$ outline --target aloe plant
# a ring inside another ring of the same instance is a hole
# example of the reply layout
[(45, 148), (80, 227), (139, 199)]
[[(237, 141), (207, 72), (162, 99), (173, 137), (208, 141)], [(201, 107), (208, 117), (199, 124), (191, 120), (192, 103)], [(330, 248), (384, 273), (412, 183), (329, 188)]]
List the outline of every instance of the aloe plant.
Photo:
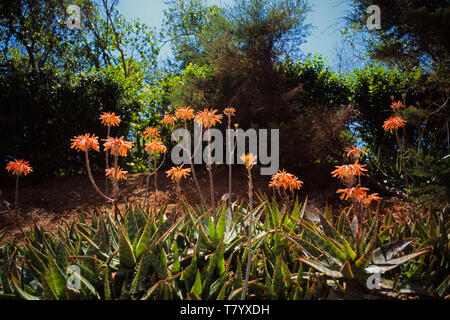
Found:
[[(274, 199), (270, 201), (264, 196), (259, 196), (259, 205), (251, 212), (241, 203), (231, 208), (225, 204), (218, 207), (216, 212), (217, 222), (213, 221), (209, 209), (181, 204), (181, 215), (169, 212), (164, 205), (157, 211), (145, 210), (139, 206), (127, 208), (121, 220), (112, 219), (113, 214), (97, 210), (89, 219), (83, 214), (71, 224), (64, 223), (56, 232), (48, 232), (37, 226), (33, 227), (23, 246), (8, 244), (0, 247), (0, 299), (18, 298), (34, 300), (53, 299), (239, 299), (243, 291), (248, 248), (249, 216), (253, 213), (252, 248), (247, 299), (314, 299), (348, 295), (356, 282), (362, 285), (373, 272), (394, 272), (397, 278), (400, 268), (410, 281), (423, 275), (440, 293), (448, 265), (440, 255), (430, 270), (428, 264), (438, 252), (426, 250), (440, 232), (434, 227), (430, 229), (429, 220), (417, 222), (406, 227), (391, 222), (392, 217), (385, 217), (382, 229), (376, 219), (370, 219), (356, 235), (358, 223), (351, 223), (343, 213), (334, 224), (332, 212), (328, 209), (317, 217), (321, 220), (317, 223), (306, 220), (307, 201), (279, 205)], [(78, 267), (79, 273), (69, 274), (68, 269)], [(422, 237), (416, 240), (409, 237), (418, 235), (423, 228)], [(399, 257), (395, 256), (407, 249), (409, 254)], [(79, 288), (68, 285), (78, 282)], [(416, 263), (412, 259), (421, 256)]]
[(412, 281), (415, 286), (408, 286), (407, 290), (420, 294), (428, 294), (429, 292), (440, 297), (444, 297), (450, 294), (450, 244), (449, 240), (450, 236), (450, 221), (445, 221), (445, 211), (441, 214), (433, 213), (429, 211), (427, 215), (421, 216), (416, 215), (413, 219), (412, 223), (407, 225), (403, 231), (408, 232), (413, 236), (417, 236), (419, 240), (416, 246), (418, 250), (428, 249), (427, 253), (419, 258), (417, 262), (405, 269), (404, 273), (408, 279)]
[[(2, 284), (6, 278), (5, 287), (9, 289), (3, 293), (14, 293), (25, 299), (124, 299), (199, 298), (224, 297), (225, 291), (224, 287), (228, 286), (233, 273), (229, 269), (230, 263), (226, 264), (223, 251), (236, 247), (237, 232), (232, 229), (234, 224), (230, 219), (226, 219), (225, 209), (220, 216), (219, 222), (216, 227), (211, 221), (205, 222), (202, 217), (196, 218), (191, 209), (187, 209), (188, 214), (174, 222), (174, 213), (166, 218), (165, 206), (157, 214), (137, 208), (129, 208), (121, 223), (100, 212), (93, 218), (90, 226), (82, 215), (79, 221), (60, 229), (55, 233), (47, 233), (35, 225), (22, 252), (20, 261), (12, 262), (13, 258), (9, 249), (2, 260)], [(65, 272), (70, 265), (76, 265), (81, 272), (76, 276), (81, 284), (80, 290), (68, 290), (67, 283), (70, 275)]]
[(377, 217), (368, 222), (370, 227), (360, 227), (355, 215), (351, 223), (347, 218), (345, 211), (340, 216), (335, 228), (330, 218), (320, 214), (320, 223), (316, 224), (305, 220), (301, 221), (305, 238), (294, 238), (302, 249), (306, 257), (299, 260), (331, 278), (344, 279), (350, 287), (359, 290), (367, 289), (367, 281), (372, 274), (381, 274), (394, 269), (405, 263), (426, 253), (428, 249), (396, 257), (410, 245), (415, 239), (402, 239), (384, 244), (380, 244), (380, 237), (386, 231), (381, 231)]
[[(10, 271), (12, 267), (14, 259), (18, 251), (18, 249), (15, 245), (11, 244), (6, 244), (0, 247), (0, 299), (12, 299), (15, 297), (12, 282), (9, 276)], [(0, 241), (3, 239), (4, 235), (3, 233), (0, 233)]]

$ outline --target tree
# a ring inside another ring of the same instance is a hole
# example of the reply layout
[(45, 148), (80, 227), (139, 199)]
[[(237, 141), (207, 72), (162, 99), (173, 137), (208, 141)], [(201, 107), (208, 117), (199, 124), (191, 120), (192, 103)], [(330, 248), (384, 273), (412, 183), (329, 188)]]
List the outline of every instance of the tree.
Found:
[(366, 34), (367, 47), (372, 58), (394, 65), (398, 66), (403, 70), (407, 71), (419, 66), (427, 67), (440, 72), (442, 77), (447, 79), (446, 85), (448, 85), (448, 76), (450, 61), (450, 42), (445, 31), (450, 29), (450, 8), (448, 0), (412, 0), (408, 1), (396, 0), (379, 0), (376, 4), (381, 8), (381, 29), (368, 32), (366, 28), (366, 21), (368, 17), (367, 8), (374, 3), (369, 0), (353, 0), (353, 11), (348, 16), (349, 27), (359, 30)]
[[(0, 157), (5, 160), (9, 157), (23, 155), (36, 163), (37, 174), (56, 174), (65, 165), (68, 170), (62, 173), (70, 173), (73, 166), (66, 161), (74, 158), (66, 151), (65, 139), (70, 139), (75, 134), (82, 134), (86, 131), (95, 132), (98, 115), (104, 111), (113, 111), (122, 116), (121, 131), (116, 134), (133, 135), (139, 142), (142, 123), (148, 122), (158, 110), (147, 108), (151, 102), (150, 88), (155, 82), (156, 61), (159, 49), (154, 31), (138, 21), (126, 21), (117, 10), (117, 1), (103, 0), (99, 1), (81, 0), (75, 2), (81, 9), (81, 29), (70, 30), (66, 24), (68, 17), (67, 9), (71, 1), (18, 0), (1, 2), (0, 7), (0, 60), (2, 71), (0, 77), (1, 95), (0, 110), (3, 115), (1, 131), (12, 138), (0, 146)], [(104, 136), (103, 132), (98, 132), (98, 136)]]
[[(369, 31), (366, 27), (367, 7), (374, 3), (364, 0), (353, 0), (353, 10), (348, 16), (348, 29), (361, 38), (368, 51), (368, 67), (353, 74), (353, 100), (359, 113), (357, 130), (372, 150), (371, 158), (374, 170), (383, 181), (397, 180), (396, 187), (402, 187), (400, 175), (395, 169), (396, 153), (398, 146), (380, 130), (380, 124), (387, 117), (390, 103), (401, 100), (405, 106), (400, 115), (407, 121), (406, 129), (401, 133), (405, 140), (406, 160), (409, 169), (410, 187), (415, 195), (427, 194), (433, 201), (447, 199), (450, 189), (448, 182), (448, 155), (450, 151), (449, 125), (450, 111), (448, 104), (450, 97), (450, 81), (448, 77), (450, 70), (450, 42), (446, 31), (450, 26), (450, 8), (448, 0), (435, 0), (431, 1), (417, 0), (404, 1), (398, 0), (390, 1), (384, 0), (376, 1), (381, 10), (381, 29)], [(384, 150), (381, 154), (377, 155), (378, 150)]]
[[(208, 9), (203, 1), (179, 1), (170, 1), (168, 21), (176, 26), (168, 25), (172, 42), (176, 48), (184, 48), (182, 54), (174, 54), (183, 70), (178, 71), (178, 86), (171, 90), (170, 99), (173, 106), (191, 105), (199, 107), (212, 106), (220, 108), (231, 106), (237, 110), (236, 120), (241, 128), (258, 127), (280, 129), (280, 150), (282, 166), (298, 171), (301, 166), (303, 178), (318, 187), (317, 181), (321, 179), (321, 187), (328, 187), (330, 178), (329, 172), (333, 166), (334, 160), (340, 157), (345, 140), (342, 133), (351, 117), (351, 109), (347, 108), (350, 93), (343, 78), (329, 70), (319, 56), (299, 62), (300, 48), (310, 30), (310, 26), (304, 22), (309, 7), (307, 1), (297, 0), (264, 1), (260, 0), (235, 0), (233, 5), (221, 10)], [(328, 172), (322, 179), (316, 178), (319, 172)], [(191, 56), (194, 62), (189, 64)]]
[[(60, 1), (22, 0), (16, 1), (8, 0), (0, 3), (0, 35), (1, 67), (6, 68), (9, 64), (19, 67), (19, 63), (31, 71), (48, 67), (59, 68), (69, 68), (74, 71), (79, 71), (85, 66), (86, 58), (80, 54), (81, 33), (76, 30), (68, 30), (66, 23), (68, 16), (66, 11), (71, 2), (66, 0)], [(87, 1), (79, 1), (85, 5), (85, 12), (91, 12), (92, 8)]]
[(242, 125), (247, 126), (251, 124), (249, 119), (261, 125), (277, 115), (284, 116), (281, 83), (282, 71), (277, 68), (276, 64), (291, 53), (293, 47), (299, 48), (310, 27), (304, 23), (305, 16), (308, 6), (305, 0), (264, 1), (258, 0), (236, 0), (233, 6), (222, 10), (215, 7), (207, 7), (204, 1), (196, 0), (168, 1), (169, 8), (166, 14), (168, 33), (176, 52), (175, 56), (183, 68), (192, 63), (202, 69), (205, 64), (210, 70), (207, 81), (201, 78), (187, 78), (185, 83), (186, 87), (197, 87), (204, 96), (204, 103), (217, 106), (237, 106), (241, 111), (239, 120)]
[(214, 38), (214, 34), (218, 35), (219, 20), (223, 21), (223, 10), (215, 6), (208, 6), (205, 0), (167, 0), (164, 4), (168, 7), (164, 11), (165, 18), (164, 21), (163, 33), (166, 39), (166, 42), (170, 42), (175, 59), (178, 63), (179, 69), (184, 69), (190, 63), (201, 65), (208, 63), (208, 58), (206, 50), (209, 41)]

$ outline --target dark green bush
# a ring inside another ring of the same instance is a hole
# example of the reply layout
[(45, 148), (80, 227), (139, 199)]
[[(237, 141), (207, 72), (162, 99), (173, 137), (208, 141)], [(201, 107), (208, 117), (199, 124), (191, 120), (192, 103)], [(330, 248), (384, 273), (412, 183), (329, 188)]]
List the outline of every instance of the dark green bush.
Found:
[[(0, 147), (0, 158), (5, 163), (14, 158), (23, 158), (29, 161), (34, 169), (33, 177), (41, 177), (58, 174), (69, 174), (78, 173), (83, 166), (83, 159), (79, 159), (80, 155), (70, 148), (72, 137), (89, 132), (98, 135), (100, 140), (106, 137), (106, 128), (100, 124), (99, 115), (103, 112), (114, 112), (121, 116), (122, 121), (120, 127), (112, 129), (111, 136), (127, 136), (129, 131), (130, 114), (135, 110), (125, 104), (123, 98), (124, 94), (122, 86), (113, 79), (93, 73), (74, 77), (68, 73), (61, 73), (55, 70), (41, 70), (37, 72), (28, 72), (17, 70), (10, 70), (0, 77), (0, 134), (3, 138)], [(92, 157), (93, 164), (103, 165), (102, 159), (93, 152)], [(4, 175), (5, 171), (0, 169), (0, 175)]]

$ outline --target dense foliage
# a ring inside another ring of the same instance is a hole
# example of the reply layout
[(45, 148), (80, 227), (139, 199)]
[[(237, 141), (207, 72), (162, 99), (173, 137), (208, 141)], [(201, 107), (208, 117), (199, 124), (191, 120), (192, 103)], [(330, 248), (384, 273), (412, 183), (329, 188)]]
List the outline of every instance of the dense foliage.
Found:
[(372, 57), (392, 65), (398, 65), (402, 70), (412, 71), (419, 66), (427, 69), (436, 71), (436, 76), (448, 84), (449, 60), (450, 43), (444, 31), (449, 29), (450, 8), (447, 0), (435, 0), (431, 1), (413, 0), (407, 2), (399, 0), (380, 0), (375, 4), (380, 7), (381, 16), (381, 28), (370, 31), (364, 30), (368, 16), (367, 8), (375, 3), (368, 0), (353, 0), (353, 9), (347, 17), (351, 28), (365, 34), (363, 38), (368, 46), (369, 52)]
[(124, 100), (123, 86), (113, 79), (101, 75), (89, 74), (70, 80), (71, 76), (48, 70), (32, 74), (14, 70), (1, 78), (0, 91), (0, 106), (4, 112), (0, 120), (0, 135), (10, 137), (0, 145), (0, 157), (6, 160), (10, 160), (15, 157), (26, 157), (33, 163), (39, 176), (59, 174), (71, 174), (79, 172), (80, 163), (68, 147), (70, 139), (75, 132), (80, 134), (91, 131), (100, 136), (106, 136), (106, 129), (99, 128), (98, 111), (113, 111), (123, 115), (125, 125), (113, 133), (119, 135), (127, 135), (132, 114), (136, 111), (136, 106), (127, 104)]
[[(248, 215), (254, 214), (253, 251), (248, 295), (249, 299), (298, 299), (376, 297), (388, 292), (401, 292), (422, 296), (432, 295), (443, 297), (448, 294), (449, 280), (448, 242), (449, 222), (438, 216), (415, 217), (411, 224), (396, 223), (390, 214), (381, 221), (374, 215), (357, 227), (356, 216), (350, 221), (345, 211), (336, 219), (329, 210), (317, 216), (319, 223), (307, 220), (305, 214), (306, 204), (279, 205), (274, 199), (269, 203), (267, 198), (261, 198), (261, 204), (251, 212), (240, 206), (233, 207), (233, 214), (228, 207), (219, 207), (217, 211), (218, 221), (214, 224), (204, 209), (195, 209), (185, 205), (180, 216), (169, 212), (163, 206), (158, 212), (128, 207), (122, 221), (116, 221), (106, 212), (95, 211), (89, 224), (83, 214), (78, 221), (61, 227), (54, 234), (35, 227), (27, 239), (25, 246), (7, 245), (0, 248), (0, 298), (46, 299), (238, 299), (242, 291), (247, 248)], [(373, 283), (379, 289), (369, 290), (370, 276), (378, 274), (378, 282)], [(78, 267), (79, 273), (71, 273), (69, 266)], [(417, 241), (410, 237), (420, 237)]]
[[(345, 74), (335, 73), (321, 56), (305, 57), (300, 49), (313, 27), (305, 21), (311, 3), (305, 0), (264, 1), (260, 0), (236, 0), (228, 7), (209, 6), (205, 0), (166, 0), (165, 20), (160, 39), (154, 30), (139, 21), (128, 21), (118, 12), (118, 0), (93, 1), (87, 0), (77, 1), (83, 12), (80, 30), (69, 30), (66, 26), (68, 1), (19, 0), (0, 3), (0, 134), (5, 138), (0, 145), (0, 157), (5, 164), (16, 157), (27, 157), (35, 169), (34, 177), (79, 173), (81, 160), (67, 148), (69, 139), (75, 134), (94, 133), (104, 139), (106, 128), (99, 129), (97, 116), (103, 112), (115, 112), (122, 117), (122, 126), (111, 133), (133, 141), (135, 146), (130, 160), (120, 165), (132, 173), (147, 170), (144, 131), (149, 125), (160, 128), (162, 140), (169, 141), (171, 131), (160, 125), (164, 114), (189, 104), (193, 109), (233, 107), (239, 111), (234, 118), (241, 128), (280, 128), (280, 165), (301, 175), (309, 189), (325, 193), (331, 182), (330, 170), (343, 159), (343, 148), (352, 142), (364, 146), (372, 173), (370, 186), (385, 194), (409, 194), (416, 200), (429, 202), (436, 208), (450, 199), (450, 133), (449, 124), (448, 41), (443, 30), (448, 29), (448, 1), (380, 1), (383, 29), (369, 31), (365, 28), (366, 8), (372, 3), (364, 0), (352, 1), (352, 10), (348, 16), (347, 34), (363, 40), (362, 45), (367, 51), (364, 67)], [(400, 115), (408, 122), (401, 133), (403, 153), (395, 136), (384, 131), (382, 127), (395, 101), (401, 101), (405, 106)], [(166, 43), (171, 47), (174, 56), (157, 65), (160, 46)], [(101, 169), (101, 157), (92, 156), (93, 170)], [(400, 159), (406, 162), (409, 185), (405, 183)]]
[[(100, 4), (89, 1), (77, 1), (83, 13), (80, 30), (68, 28), (66, 22), (68, 18), (66, 11), (71, 1), (46, 1), (25, 0), (21, 1), (5, 1), (0, 4), (0, 39), (1, 97), (0, 102), (2, 135), (11, 137), (0, 146), (0, 155), (5, 162), (19, 156), (30, 158), (38, 169), (36, 177), (76, 173), (74, 158), (68, 153), (66, 141), (73, 135), (73, 128), (79, 135), (92, 130), (97, 122), (95, 118), (103, 111), (116, 112), (123, 117), (123, 125), (121, 131), (114, 134), (127, 136), (134, 133), (131, 129), (141, 124), (141, 117), (146, 116), (145, 121), (160, 110), (143, 109), (149, 104), (151, 92), (150, 85), (155, 74), (154, 69), (159, 50), (153, 30), (138, 21), (130, 22), (125, 20), (117, 10), (117, 1), (105, 1)], [(100, 136), (105, 136), (107, 132), (95, 132)]]

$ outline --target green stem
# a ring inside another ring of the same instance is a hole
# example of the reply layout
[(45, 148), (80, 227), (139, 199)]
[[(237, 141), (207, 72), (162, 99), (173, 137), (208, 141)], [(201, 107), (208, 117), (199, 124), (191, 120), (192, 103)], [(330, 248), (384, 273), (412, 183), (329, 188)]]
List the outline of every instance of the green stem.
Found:
[(114, 176), (114, 198), (117, 200), (119, 194), (118, 181), (118, 156), (116, 155), (114, 155), (114, 171), (115, 169)]
[(154, 163), (155, 170), (154, 174), (155, 178), (154, 176), (155, 193), (154, 208), (156, 214), (156, 209), (158, 193), (157, 184), (157, 157), (155, 154)]
[(208, 141), (208, 149), (209, 147), (208, 154), (208, 160), (207, 169), (209, 174), (210, 186), (210, 192), (212, 211), (212, 215), (215, 222), (216, 220), (216, 208), (215, 201), (214, 188), (214, 184), (212, 170), (212, 164), (210, 144), (211, 144), (211, 134), (209, 130)]
[(147, 201), (149, 189), (149, 183), (151, 174), (150, 170), (151, 162), (151, 153), (149, 153), (148, 158), (148, 172), (146, 182), (145, 196), (144, 201), (144, 205), (147, 206)]
[[(104, 152), (106, 153), (105, 160), (105, 168), (108, 169), (109, 169), (109, 149), (108, 149)], [(109, 190), (108, 178), (105, 174), (105, 194), (108, 194)], [(107, 135), (107, 139), (111, 138), (110, 137), (110, 127), (108, 124)]]
[(249, 226), (248, 245), (247, 243), (248, 249), (247, 262), (245, 278), (243, 290), (241, 298), (241, 300), (245, 300), (247, 292), (248, 287), (249, 277), (251, 266), (251, 262), (252, 240), (252, 236), (253, 210), (252, 196), (253, 192), (252, 193), (253, 186), (252, 182), (251, 169), (248, 169), (249, 185), (249, 205), (250, 213)]
[(228, 139), (227, 139), (229, 146), (229, 150), (228, 148), (229, 154), (228, 164), (229, 168), (229, 175), (228, 179), (229, 185), (229, 190), (228, 194), (229, 196), (228, 201), (231, 211), (232, 195), (232, 165), (231, 142), (231, 117), (228, 117)]
[(18, 216), (18, 212), (19, 208), (18, 208), (19, 190), (19, 175), (16, 176), (16, 181), (15, 198), (15, 217), (17, 225), (20, 231), (25, 238), (26, 236), (20, 224)]
[[(192, 174), (193, 179), (198, 193), (200, 197), (202, 202), (205, 202), (203, 194), (199, 183), (197, 177), (194, 165), (192, 158), (193, 156), (191, 152), (189, 152), (189, 157)], [(187, 131), (187, 122), (188, 121), (184, 120), (185, 128)], [(196, 151), (198, 146), (195, 146), (194, 153), (194, 155)], [(200, 140), (201, 142), (201, 137)]]
[(85, 151), (85, 157), (88, 175), (90, 181), (92, 185), (98, 194), (104, 198), (108, 201), (109, 201), (113, 203), (116, 201), (114, 199), (110, 198), (103, 193), (98, 187), (95, 183), (94, 179), (93, 179), (90, 167), (90, 164), (88, 155), (88, 151)]
[(410, 213), (411, 213), (414, 218), (415, 215), (412, 206), (409, 193), (409, 184), (408, 177), (406, 169), (406, 164), (404, 160), (403, 142), (404, 140), (400, 143), (400, 141), (397, 130), (395, 130), (395, 134), (399, 150), (400, 156), (401, 165), (403, 170), (404, 177), (406, 188), (407, 201), (408, 201)]
[(16, 178), (15, 196), (15, 208), (18, 209), (18, 205), (19, 193), (19, 175), (17, 175)]

